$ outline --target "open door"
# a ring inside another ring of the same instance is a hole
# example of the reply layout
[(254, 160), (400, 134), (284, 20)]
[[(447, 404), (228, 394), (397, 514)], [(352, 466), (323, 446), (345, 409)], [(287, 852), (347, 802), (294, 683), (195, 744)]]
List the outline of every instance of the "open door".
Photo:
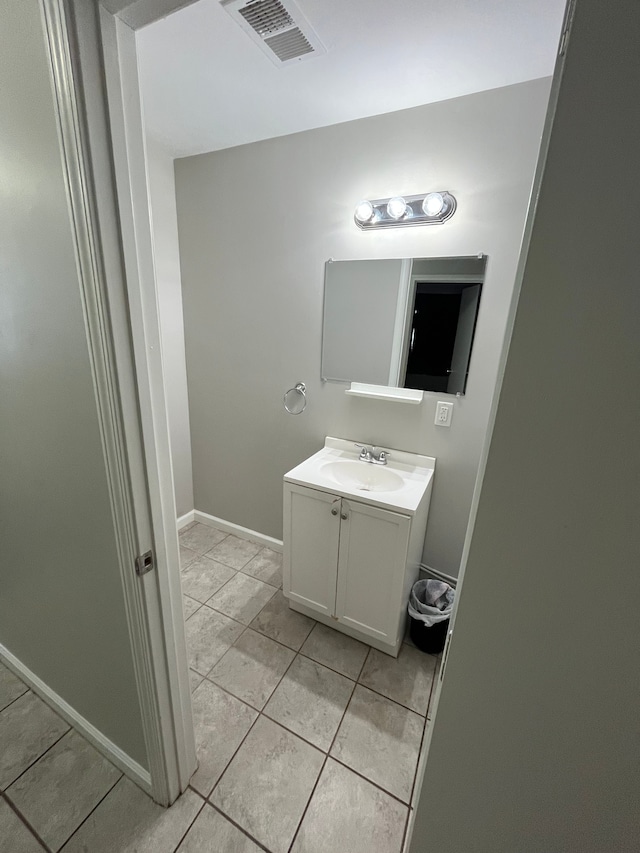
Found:
[[(149, 219), (133, 30), (97, 3), (80, 0), (41, 0), (48, 47), (68, 198), (76, 231), (78, 267), (84, 296), (85, 316), (104, 450), (109, 475), (126, 611), (149, 763), (148, 779), (135, 779), (162, 805), (169, 805), (185, 790), (196, 766), (179, 569), (179, 554)], [(103, 86), (106, 71), (109, 110)]]

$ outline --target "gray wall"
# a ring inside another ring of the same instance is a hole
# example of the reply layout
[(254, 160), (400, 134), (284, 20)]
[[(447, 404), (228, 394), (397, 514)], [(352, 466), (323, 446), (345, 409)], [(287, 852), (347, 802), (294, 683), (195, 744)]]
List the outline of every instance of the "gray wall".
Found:
[[(506, 368), (427, 765), (411, 852), (448, 853), (634, 853), (640, 849), (640, 684), (638, 676), (640, 593), (640, 453), (638, 445), (640, 362), (637, 201), (640, 196), (640, 65), (637, 34), (640, 30), (640, 5), (634, 0), (605, 5), (597, 0), (577, 0), (577, 9)], [(600, 200), (611, 199), (614, 187), (619, 191), (604, 217)]]
[(124, 604), (88, 351), (39, 5), (37, 0), (5, 0), (0, 15), (0, 115), (0, 232), (2, 236), (0, 318), (0, 643), (106, 736), (144, 767), (147, 763)]
[(178, 517), (194, 509), (191, 446), (188, 403), (183, 315), (173, 158), (154, 140), (147, 137), (146, 144), (148, 181), (157, 293), (161, 332), (166, 399), (169, 426), (176, 509)]
[[(430, 566), (457, 575), (477, 468), (496, 378), (529, 194), (551, 81), (541, 80), (176, 161), (176, 181), (185, 321), (196, 508), (278, 538), (282, 537), (282, 475), (319, 448), (327, 434), (430, 454), (438, 458), (424, 558)], [(451, 429), (434, 427), (437, 394), (427, 394), (421, 407), (346, 397), (343, 385), (320, 382), (320, 368), (324, 265), (327, 258), (343, 259), (474, 255), (480, 251), (489, 255), (467, 395), (456, 402)], [(458, 197), (458, 211), (445, 226), (362, 232), (353, 223), (353, 211), (358, 200), (446, 188)], [(282, 394), (299, 380), (307, 382), (309, 405), (303, 416), (291, 418), (282, 408)]]

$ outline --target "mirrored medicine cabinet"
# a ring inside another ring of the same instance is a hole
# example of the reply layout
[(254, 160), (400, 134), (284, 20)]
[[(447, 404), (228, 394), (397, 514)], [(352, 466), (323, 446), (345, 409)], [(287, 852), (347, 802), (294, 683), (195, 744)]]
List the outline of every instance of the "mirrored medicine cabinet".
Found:
[(322, 380), (355, 382), (456, 394), (465, 392), (487, 258), (482, 255), (470, 257), (391, 259), (328, 261), (325, 266), (324, 305), (322, 351)]

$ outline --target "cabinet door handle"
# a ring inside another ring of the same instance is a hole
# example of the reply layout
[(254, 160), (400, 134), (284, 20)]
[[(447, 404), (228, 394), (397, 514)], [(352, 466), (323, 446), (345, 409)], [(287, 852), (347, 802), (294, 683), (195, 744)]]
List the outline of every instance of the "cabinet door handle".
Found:
[(331, 514), (334, 516), (338, 515), (338, 511), (335, 507), (331, 509)]
[(344, 511), (341, 515), (341, 518), (342, 520), (346, 520), (348, 518), (348, 514), (345, 512)]

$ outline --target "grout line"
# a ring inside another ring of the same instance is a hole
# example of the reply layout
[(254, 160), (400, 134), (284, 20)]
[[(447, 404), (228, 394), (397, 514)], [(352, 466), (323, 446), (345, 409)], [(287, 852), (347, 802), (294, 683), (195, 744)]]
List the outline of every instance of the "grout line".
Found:
[(11, 800), (2, 792), (0, 792), (0, 801), (2, 799), (29, 832), (38, 842), (47, 853), (52, 853), (51, 849), (46, 845), (44, 841), (37, 832), (17, 808)]
[[(370, 653), (374, 648), (368, 645), (368, 650), (362, 665), (360, 669), (356, 680), (342, 672), (338, 671), (329, 665), (321, 662), (311, 657), (302, 651), (304, 644), (317, 624), (323, 624), (316, 621), (307, 635), (299, 650), (293, 649), (285, 644), (251, 627), (251, 625), (255, 619), (254, 619), (250, 625), (245, 625), (232, 617), (227, 616), (227, 614), (222, 613), (206, 603), (201, 606), (206, 606), (215, 612), (228, 618), (240, 625), (244, 628), (244, 631), (238, 636), (234, 642), (212, 666), (208, 671), (206, 675), (203, 675), (192, 667), (189, 667), (199, 675), (215, 683), (209, 676), (213, 669), (222, 659), (237, 643), (246, 631), (247, 630), (251, 630), (263, 637), (277, 643), (284, 648), (313, 662), (330, 670), (330, 671), (335, 673), (365, 687), (375, 694), (380, 696), (421, 717), (426, 718), (428, 711), (428, 706), (424, 714), (422, 714), (418, 711), (401, 702), (386, 695), (364, 683), (360, 682), (360, 680)], [(437, 669), (437, 663), (430, 689), (429, 702), (432, 694), (434, 684), (436, 679)], [(257, 618), (265, 607), (270, 603), (271, 599), (264, 606), (255, 618)], [(247, 701), (245, 704), (249, 704)], [(231, 695), (236, 695), (231, 693)]]
[(388, 791), (380, 785), (362, 774), (342, 761), (331, 753), (343, 722), (353, 698), (355, 691), (359, 684), (355, 683), (353, 690), (333, 739), (331, 745), (327, 754), (327, 758), (331, 758), (339, 764), (354, 773), (403, 805), (408, 808), (408, 804), (395, 795)]
[(201, 799), (203, 799), (206, 803), (206, 797), (201, 794), (190, 782), (185, 790), (190, 790), (195, 794)]
[(119, 777), (108, 790), (100, 799), (65, 841), (59, 851), (59, 853), (63, 853), (65, 847), (73, 837), (102, 803), (110, 794), (119, 783), (125, 778), (122, 772)]
[(409, 800), (409, 807), (413, 802), (413, 798), (416, 786), (418, 769), (420, 762), (427, 726), (427, 720), (425, 719), (422, 729), (415, 770), (414, 771)]
[[(68, 729), (53, 742), (36, 758), (20, 772), (20, 774), (7, 785), (4, 790), (5, 794), (6, 794), (10, 787), (16, 782), (55, 746), (65, 737), (71, 732), (76, 730), (69, 726)], [(66, 724), (66, 721), (62, 721)]]
[[(227, 688), (224, 687), (206, 676), (202, 679), (207, 681), (215, 687), (245, 705), (252, 710), (261, 715), (261, 710), (250, 704), (246, 699), (242, 699)], [(199, 684), (196, 690), (201, 686)]]
[(405, 849), (406, 839), (412, 809), (410, 805), (407, 810), (407, 814), (404, 822), (404, 826), (402, 834), (402, 838), (399, 853), (403, 853), (404, 849)]
[(248, 838), (257, 846), (266, 853), (271, 853), (271, 851), (255, 838), (246, 830), (226, 814), (218, 807), (209, 801), (208, 805), (241, 832), (244, 836)]
[[(233, 534), (227, 533), (224, 539), (219, 542), (203, 554), (202, 556), (206, 556), (210, 559), (236, 571), (241, 571), (241, 570), (227, 564), (222, 560), (214, 557), (208, 556), (212, 551), (226, 540), (230, 536), (235, 535)], [(243, 568), (256, 557), (265, 546), (258, 546), (258, 551), (254, 554), (243, 564)], [(251, 542), (251, 540), (241, 539), (242, 538), (237, 536), (234, 538), (247, 542)], [(251, 544), (257, 544), (256, 542)]]
[[(220, 613), (228, 618), (233, 618), (215, 608), (209, 603), (213, 597), (231, 582), (237, 575), (238, 571), (230, 568), (232, 567), (224, 566), (235, 573), (225, 581), (209, 596), (205, 602), (201, 602), (202, 606), (206, 605), (210, 609), (214, 610), (218, 613)], [(235, 619), (234, 619), (234, 621), (240, 621)]]
[(210, 791), (205, 797), (206, 801), (213, 805), (210, 800), (211, 797), (222, 779), (252, 730), (261, 716), (260, 711), (258, 714), (230, 758)]
[(396, 794), (383, 787), (380, 783), (373, 780), (335, 756), (329, 754), (327, 757), (331, 759), (373, 786), (402, 805), (406, 809), (410, 809), (410, 804), (403, 800)]
[[(25, 691), (20, 694), (13, 699), (4, 706), (0, 711), (0, 716), (12, 705), (16, 702), (27, 693), (28, 693), (30, 689), (27, 685), (23, 685), (25, 686)], [(20, 682), (23, 684), (25, 682)]]
[(325, 755), (325, 757), (310, 795), (297, 826), (290, 845), (288, 849), (290, 853), (293, 847), (314, 795), (320, 780), (323, 774), (332, 749), (349, 707), (354, 694), (357, 683), (354, 681), (352, 690), (335, 732), (328, 750)]
[[(292, 732), (280, 723), (278, 723), (269, 717), (260, 710), (256, 718), (248, 730), (246, 734), (229, 760), (226, 764), (223, 770), (206, 799), (210, 804), (226, 818), (240, 829), (250, 838), (258, 843), (261, 849), (266, 850), (270, 853), (267, 849), (240, 826), (233, 821), (229, 816), (213, 803), (211, 802), (210, 798), (213, 794), (239, 751), (241, 749), (250, 733), (261, 717), (263, 717), (276, 725), (278, 725), (288, 733), (296, 737), (301, 737), (294, 732)], [(279, 680), (275, 688), (273, 689), (265, 703), (264, 708), (268, 703), (269, 699), (273, 696), (296, 659), (298, 655), (296, 653)], [(323, 751), (313, 744), (311, 744), (303, 738), (299, 738), (320, 752), (323, 753)], [(327, 755), (326, 754), (318, 777), (318, 779), (326, 762)], [(310, 795), (309, 800), (310, 800), (318, 780), (316, 778), (316, 782)], [(254, 711), (256, 709), (249, 705)], [(233, 696), (229, 691), (224, 691), (227, 692)], [(218, 684), (214, 686), (220, 687)], [(219, 688), (223, 690), (225, 688)], [(245, 702), (244, 704), (249, 704)]]
[[(207, 804), (204, 798), (200, 807), (197, 811), (193, 819), (189, 824), (186, 830), (178, 842), (174, 849), (174, 853), (178, 853), (180, 847), (202, 812)], [(199, 793), (194, 791), (195, 794)], [(198, 794), (198, 796), (202, 796)]]
[(365, 657), (362, 665), (360, 668), (358, 675), (356, 679), (356, 683), (360, 683), (361, 678), (367, 662), (371, 654), (372, 647), (370, 646)]

